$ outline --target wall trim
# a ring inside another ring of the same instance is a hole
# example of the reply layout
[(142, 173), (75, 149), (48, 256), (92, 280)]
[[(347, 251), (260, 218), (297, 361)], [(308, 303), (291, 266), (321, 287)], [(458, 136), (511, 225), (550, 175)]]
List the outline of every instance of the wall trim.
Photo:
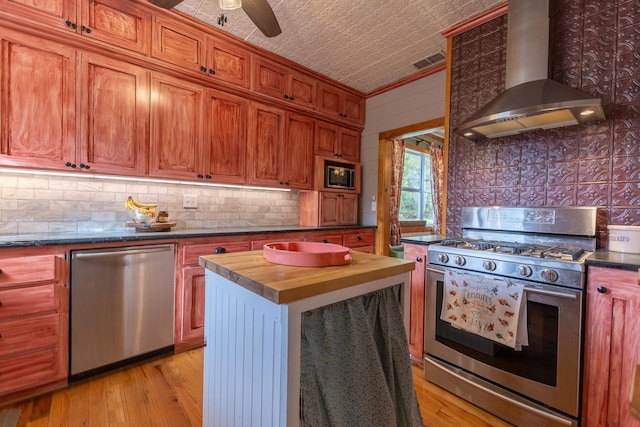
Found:
[(481, 14), (441, 32), (442, 35), (447, 38), (451, 38), (483, 24), (507, 13), (508, 9), (508, 3), (505, 2)]

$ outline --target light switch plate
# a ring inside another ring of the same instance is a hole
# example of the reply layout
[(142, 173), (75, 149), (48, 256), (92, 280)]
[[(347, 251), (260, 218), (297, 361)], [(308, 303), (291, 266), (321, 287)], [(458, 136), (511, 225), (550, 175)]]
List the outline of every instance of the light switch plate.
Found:
[(196, 209), (198, 206), (197, 195), (184, 195), (183, 198), (183, 208), (188, 209)]

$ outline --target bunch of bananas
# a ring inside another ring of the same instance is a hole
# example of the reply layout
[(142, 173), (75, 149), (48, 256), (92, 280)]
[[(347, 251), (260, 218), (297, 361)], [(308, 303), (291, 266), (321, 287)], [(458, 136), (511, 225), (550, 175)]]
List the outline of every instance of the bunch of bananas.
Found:
[(137, 213), (145, 214), (154, 217), (156, 216), (155, 208), (157, 208), (158, 204), (144, 203), (140, 202), (136, 200), (131, 196), (129, 196), (125, 202), (125, 207)]

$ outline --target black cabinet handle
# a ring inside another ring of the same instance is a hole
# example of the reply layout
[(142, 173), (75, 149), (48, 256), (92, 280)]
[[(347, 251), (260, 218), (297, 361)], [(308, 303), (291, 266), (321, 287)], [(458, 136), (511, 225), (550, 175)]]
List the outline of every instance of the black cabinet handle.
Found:
[(205, 177), (201, 174), (197, 174), (197, 178), (201, 179)]
[(320, 242), (324, 243), (328, 243), (328, 240), (326, 239), (324, 239)]
[(284, 99), (289, 99), (289, 97), (286, 93), (284, 96)]
[(215, 70), (211, 69), (209, 69), (209, 74), (213, 75), (217, 72)]
[(214, 254), (221, 254), (226, 253), (226, 249), (223, 247), (216, 247), (214, 250)]
[(205, 178), (208, 179), (212, 179), (212, 176), (210, 175), (206, 175)]
[(75, 168), (77, 167), (77, 165), (73, 163), (69, 162), (66, 162), (65, 165), (66, 167)]
[(606, 287), (602, 286), (598, 286), (597, 289), (598, 292), (602, 294), (604, 294), (608, 293), (608, 289)]
[(356, 239), (357, 241), (361, 241), (362, 239), (362, 237), (361, 236), (357, 236)]
[(80, 165), (81, 170), (82, 169), (90, 169), (90, 166), (86, 164), (82, 163)]
[(416, 262), (421, 262), (424, 260), (420, 257), (417, 257), (416, 260)]
[(206, 72), (207, 70), (207, 68), (203, 66), (200, 66), (200, 71)]
[(83, 25), (81, 27), (81, 31), (86, 32), (88, 34), (89, 34), (93, 31), (90, 28), (86, 27)]
[(74, 23), (69, 20), (66, 20), (65, 23), (67, 26), (73, 29), (77, 29), (77, 24)]
[(295, 99), (293, 98), (295, 97), (291, 96), (288, 98), (292, 101)]

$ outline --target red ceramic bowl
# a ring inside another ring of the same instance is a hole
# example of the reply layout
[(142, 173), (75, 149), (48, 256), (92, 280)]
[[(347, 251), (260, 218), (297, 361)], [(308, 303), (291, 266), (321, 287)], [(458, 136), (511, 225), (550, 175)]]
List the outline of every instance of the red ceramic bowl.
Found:
[(313, 267), (319, 267), (343, 265), (349, 264), (351, 260), (351, 249), (337, 244), (314, 242), (277, 242), (265, 244), (263, 248), (263, 257), (271, 263), (294, 266)]

